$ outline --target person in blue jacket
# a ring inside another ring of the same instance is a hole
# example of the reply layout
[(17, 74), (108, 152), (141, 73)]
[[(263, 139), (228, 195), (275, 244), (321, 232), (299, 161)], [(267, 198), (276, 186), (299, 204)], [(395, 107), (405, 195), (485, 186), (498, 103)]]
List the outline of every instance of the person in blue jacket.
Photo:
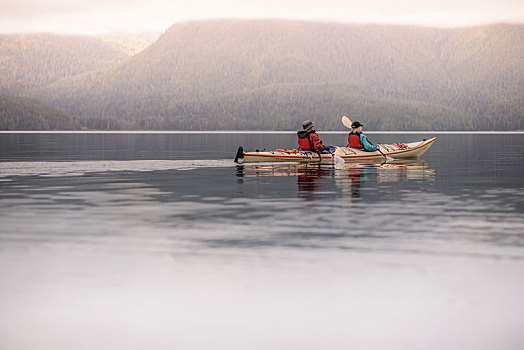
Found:
[(356, 121), (351, 124), (351, 131), (348, 136), (348, 147), (362, 149), (366, 151), (375, 151), (379, 150), (378, 145), (373, 145), (362, 132), (363, 125), (360, 122)]

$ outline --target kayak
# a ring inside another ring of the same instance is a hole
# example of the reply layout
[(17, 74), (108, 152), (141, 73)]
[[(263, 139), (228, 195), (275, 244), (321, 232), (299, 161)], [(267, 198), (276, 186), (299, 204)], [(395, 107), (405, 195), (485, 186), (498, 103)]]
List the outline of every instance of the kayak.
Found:
[(425, 139), (421, 141), (409, 143), (378, 144), (380, 151), (376, 151), (370, 152), (363, 150), (353, 148), (334, 146), (335, 150), (333, 153), (319, 153), (311, 151), (306, 151), (294, 149), (279, 149), (272, 151), (264, 151), (244, 152), (243, 147), (239, 147), (234, 161), (241, 163), (272, 162), (315, 162), (330, 163), (337, 159), (341, 158), (346, 161), (381, 159), (388, 157), (397, 159), (412, 158), (418, 158), (428, 150), (437, 138), (436, 137), (429, 139)]

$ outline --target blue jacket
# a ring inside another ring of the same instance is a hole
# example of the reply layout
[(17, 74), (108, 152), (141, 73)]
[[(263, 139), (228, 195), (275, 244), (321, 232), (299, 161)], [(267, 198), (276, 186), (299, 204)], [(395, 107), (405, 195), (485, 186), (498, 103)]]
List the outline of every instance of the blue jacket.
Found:
[(360, 133), (360, 139), (362, 148), (366, 150), (367, 151), (376, 151), (377, 147), (369, 142), (366, 136), (362, 133)]

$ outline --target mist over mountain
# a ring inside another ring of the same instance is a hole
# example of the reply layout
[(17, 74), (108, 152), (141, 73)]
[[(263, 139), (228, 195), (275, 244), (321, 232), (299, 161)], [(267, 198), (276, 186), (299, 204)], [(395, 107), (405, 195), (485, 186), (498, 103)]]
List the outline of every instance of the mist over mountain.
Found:
[(144, 33), (129, 34), (125, 33), (117, 33), (103, 34), (96, 37), (107, 43), (112, 47), (117, 50), (122, 52), (129, 56), (132, 56), (140, 52), (149, 46), (157, 40), (159, 36), (159, 33), (146, 32)]
[[(78, 121), (78, 127), (140, 129), (190, 129), (194, 130), (241, 129), (294, 130), (305, 119), (316, 119), (319, 129), (341, 129), (340, 116), (346, 114), (363, 122), (368, 130), (524, 130), (524, 26), (504, 24), (468, 28), (446, 29), (385, 25), (356, 25), (277, 20), (216, 20), (177, 24), (168, 29), (154, 44), (130, 58), (107, 46), (68, 43), (69, 49), (57, 46), (53, 57), (46, 43), (23, 46), (31, 60), (12, 58), (5, 64), (5, 45), (0, 46), (0, 63), (1, 91), (36, 98), (65, 111)], [(40, 63), (43, 50), (48, 55)], [(11, 52), (22, 52), (11, 45)]]

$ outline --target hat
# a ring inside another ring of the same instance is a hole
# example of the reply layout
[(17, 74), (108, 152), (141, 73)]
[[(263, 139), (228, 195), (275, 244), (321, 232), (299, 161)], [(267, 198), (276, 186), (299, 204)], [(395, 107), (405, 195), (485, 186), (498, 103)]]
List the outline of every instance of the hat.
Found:
[(311, 120), (307, 120), (302, 123), (302, 126), (304, 130), (308, 130), (309, 128), (314, 126), (314, 122), (310, 121)]
[(351, 126), (353, 128), (357, 128), (363, 126), (360, 122), (356, 121), (354, 121)]

